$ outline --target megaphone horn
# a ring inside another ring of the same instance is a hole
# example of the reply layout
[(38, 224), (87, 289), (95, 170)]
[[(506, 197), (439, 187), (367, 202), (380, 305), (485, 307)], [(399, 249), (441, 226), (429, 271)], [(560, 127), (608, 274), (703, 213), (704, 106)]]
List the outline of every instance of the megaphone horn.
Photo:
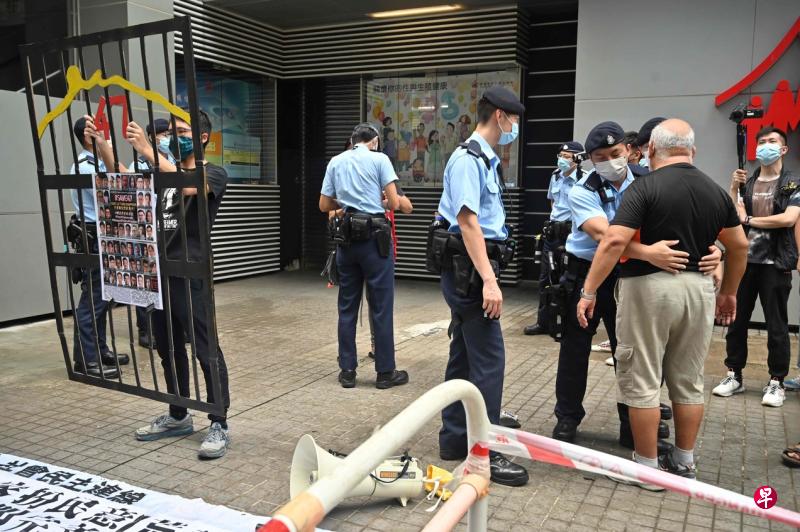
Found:
[[(383, 498), (398, 498), (404, 507), (409, 499), (423, 494), (423, 473), (415, 458), (408, 458), (409, 463), (399, 459), (387, 459), (374, 471), (349, 492), (345, 497), (372, 496)], [(318, 445), (311, 435), (306, 434), (301, 437), (294, 451), (290, 476), (290, 497), (294, 498), (307, 489), (315, 482), (321, 478), (332, 475), (343, 459), (335, 456)]]

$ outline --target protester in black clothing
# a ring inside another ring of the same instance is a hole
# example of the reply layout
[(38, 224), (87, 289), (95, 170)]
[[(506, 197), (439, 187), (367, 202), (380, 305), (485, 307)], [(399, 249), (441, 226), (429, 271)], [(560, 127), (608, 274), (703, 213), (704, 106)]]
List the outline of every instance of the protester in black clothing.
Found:
[[(209, 337), (218, 333), (210, 325), (206, 311), (209, 289), (201, 279), (190, 279), (188, 292), (183, 278), (171, 277), (163, 280), (162, 296), (170, 302), (175, 368), (170, 362), (168, 318), (165, 311), (154, 311), (152, 317), (154, 337), (164, 370), (167, 392), (190, 398), (190, 362), (183, 339), (185, 335), (194, 338), (197, 358), (204, 374), (208, 402), (215, 402), (212, 374), (212, 357), (208, 347)], [(209, 235), (201, 229), (197, 188), (188, 187), (180, 190), (171, 188), (156, 189), (162, 215), (167, 259), (184, 259), (184, 246), (181, 225), (181, 201), (185, 214), (186, 243), (189, 261), (210, 260), (203, 252), (204, 243), (210, 249)], [(198, 163), (203, 165), (206, 174), (209, 224), (212, 227), (226, 188), (227, 174), (223, 168), (203, 161), (196, 161), (191, 126), (182, 119), (175, 117), (175, 131), (170, 131), (170, 149), (184, 170), (193, 170)], [(136, 431), (135, 438), (146, 441), (193, 433), (192, 417), (184, 406), (170, 405), (169, 413), (157, 417), (151, 424)], [(130, 122), (126, 130), (126, 139), (150, 165), (155, 165), (155, 157), (159, 157), (159, 169), (165, 172), (176, 172), (176, 166), (160, 151), (153, 152), (151, 141), (144, 129), (135, 122)], [(200, 458), (217, 458), (225, 455), (229, 442), (227, 417), (210, 414), (211, 427), (199, 450)], [(216, 360), (222, 397), (226, 412), (229, 406), (228, 372), (222, 351), (217, 345)], [(198, 115), (202, 146), (206, 148), (211, 132), (211, 123), (207, 114), (201, 110)], [(147, 248), (147, 257), (155, 257), (155, 247), (151, 243)], [(108, 149), (103, 158), (110, 157), (113, 165), (113, 156)], [(154, 227), (147, 225), (147, 234), (152, 235)], [(119, 164), (120, 172), (130, 171)], [(150, 282), (152, 288), (157, 279), (151, 277)], [(187, 304), (191, 295), (191, 312)], [(173, 381), (177, 379), (178, 391)]]
[[(760, 299), (768, 331), (768, 365), (770, 380), (764, 390), (762, 404), (766, 406), (781, 407), (785, 397), (783, 382), (790, 368), (790, 348), (787, 305), (792, 283), (792, 272), (799, 261), (793, 228), (800, 217), (800, 176), (794, 174), (783, 165), (783, 158), (789, 149), (785, 131), (770, 127), (761, 130), (756, 136), (758, 146), (756, 152), (760, 165), (749, 178), (742, 168), (733, 172), (730, 195), (737, 202), (740, 217), (747, 230), (749, 245), (747, 269), (737, 294), (738, 308), (736, 319), (728, 330), (726, 342), (728, 374), (713, 391), (716, 396), (727, 397), (745, 390), (742, 373), (747, 361), (748, 351), (747, 341), (748, 327), (757, 296)], [(740, 185), (744, 185), (744, 196), (739, 200)]]

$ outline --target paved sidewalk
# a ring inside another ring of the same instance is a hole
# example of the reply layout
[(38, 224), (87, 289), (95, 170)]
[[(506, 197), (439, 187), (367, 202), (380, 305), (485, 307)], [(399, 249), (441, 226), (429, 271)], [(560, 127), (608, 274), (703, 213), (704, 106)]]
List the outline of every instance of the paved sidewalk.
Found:
[[(87, 471), (144, 487), (224, 505), (267, 516), (288, 499), (289, 468), (294, 447), (301, 435), (310, 432), (321, 446), (348, 453), (412, 400), (442, 380), (447, 357), (448, 310), (435, 283), (398, 281), (395, 315), (398, 368), (410, 370), (411, 384), (382, 392), (374, 388), (374, 371), (367, 355), (369, 341), (367, 326), (359, 329), (361, 360), (357, 389), (343, 390), (336, 381), (336, 290), (327, 290), (316, 274), (284, 273), (218, 285), (216, 293), (220, 341), (230, 368), (232, 404), (230, 415), (232, 446), (225, 459), (201, 463), (195, 456), (203, 431), (180, 439), (143, 443), (133, 440), (134, 430), (165, 410), (158, 403), (67, 381), (54, 320), (0, 330), (0, 398), (5, 418), (0, 433), (0, 451)], [(491, 487), (490, 530), (691, 530), (790, 529), (672, 494), (650, 493), (555, 466), (526, 462), (532, 481), (524, 488)], [(744, 374), (749, 391), (728, 399), (710, 397), (710, 390), (723, 375), (724, 341), (717, 330), (706, 370), (707, 410), (698, 448), (699, 480), (749, 495), (761, 484), (776, 487), (780, 506), (800, 510), (800, 471), (782, 467), (779, 454), (785, 445), (800, 441), (800, 396), (789, 393), (784, 408), (770, 409), (760, 406), (761, 388), (766, 378), (766, 336), (751, 332), (751, 360)], [(554, 424), (553, 410), (558, 344), (542, 337), (524, 337), (521, 331), (535, 313), (535, 289), (505, 290), (506, 308), (503, 319), (507, 354), (504, 406), (518, 414), (525, 430), (549, 436)], [(616, 444), (617, 428), (613, 369), (604, 365), (602, 354), (593, 354), (585, 405), (588, 413), (576, 443), (626, 457), (629, 453)], [(332, 530), (419, 530), (429, 519), (429, 503), (413, 500), (406, 509), (394, 502), (351, 499), (333, 512), (321, 525)], [(438, 418), (409, 440), (408, 449), (423, 462), (452, 468), (457, 464), (438, 460), (436, 436), (440, 425)], [(195, 415), (195, 430), (206, 430), (208, 422), (202, 414)], [(68, 319), (64, 326), (71, 334), (72, 324)], [(122, 324), (122, 310), (114, 322)]]

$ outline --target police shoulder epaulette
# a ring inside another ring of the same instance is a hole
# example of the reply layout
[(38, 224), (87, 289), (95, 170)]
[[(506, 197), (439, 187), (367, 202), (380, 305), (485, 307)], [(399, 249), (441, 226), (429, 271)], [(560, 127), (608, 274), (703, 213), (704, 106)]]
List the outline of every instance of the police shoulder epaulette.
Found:
[(640, 177), (646, 175), (650, 173), (649, 169), (637, 164), (633, 164), (628, 166), (635, 178), (636, 177)]
[(551, 175), (556, 177), (560, 174), (561, 170), (558, 168), (556, 168), (552, 173)]
[(593, 192), (597, 192), (602, 186), (602, 179), (598, 173), (593, 171), (589, 176), (585, 182), (584, 181), (583, 187)]
[(491, 169), (491, 164), (487, 156), (483, 152), (479, 142), (473, 139), (468, 142), (466, 142), (459, 144), (459, 147), (466, 150), (471, 156), (482, 159), (485, 164), (487, 169)]
[(83, 162), (87, 162), (91, 164), (95, 164), (95, 160), (93, 156), (88, 155), (80, 159), (78, 159), (77, 164), (79, 165), (83, 163)]

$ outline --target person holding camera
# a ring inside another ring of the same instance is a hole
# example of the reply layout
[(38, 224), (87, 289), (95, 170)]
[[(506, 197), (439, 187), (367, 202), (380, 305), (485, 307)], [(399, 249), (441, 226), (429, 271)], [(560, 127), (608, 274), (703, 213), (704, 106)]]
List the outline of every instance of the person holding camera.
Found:
[(746, 271), (737, 292), (737, 315), (726, 336), (726, 356), (727, 375), (713, 391), (714, 396), (727, 397), (745, 391), (742, 373), (748, 358), (748, 326), (757, 296), (761, 301), (768, 333), (768, 366), (770, 379), (764, 390), (762, 406), (782, 407), (785, 397), (783, 381), (790, 368), (790, 348), (787, 305), (792, 283), (792, 272), (798, 264), (798, 252), (793, 228), (800, 217), (800, 177), (784, 167), (783, 159), (789, 149), (785, 131), (774, 127), (767, 127), (756, 133), (758, 168), (748, 177), (744, 168), (733, 171), (729, 194), (736, 204), (741, 221), (746, 228), (749, 244)]
[(405, 370), (396, 370), (393, 331), (394, 266), (390, 225), (384, 214), (386, 210), (395, 210), (400, 206), (395, 182), (398, 178), (388, 157), (378, 151), (380, 135), (375, 127), (366, 122), (356, 126), (351, 134), (352, 148), (332, 158), (327, 167), (320, 194), (319, 207), (322, 212), (343, 211), (342, 215), (335, 215), (331, 221), (332, 235), (337, 244), (336, 261), (339, 277), (338, 311), (339, 375), (338, 380), (343, 388), (355, 388), (357, 360), (356, 329), (363, 288), (366, 283), (370, 298), (370, 313), (373, 319), (375, 338), (375, 368), (377, 373), (376, 388), (385, 389), (406, 384), (410, 378)]
[[(102, 376), (107, 379), (118, 378), (117, 364), (124, 365), (129, 363), (129, 355), (120, 353), (115, 358), (106, 341), (106, 319), (110, 304), (103, 299), (100, 272), (99, 268), (83, 269), (80, 276), (81, 294), (74, 318), (75, 322), (73, 358), (75, 372), (97, 377)], [(73, 164), (70, 170), (71, 174), (91, 174), (107, 171), (103, 161), (96, 161), (92, 140), (94, 131), (95, 142), (106, 142), (102, 135), (93, 130), (87, 130), (85, 117), (81, 117), (74, 123), (73, 132), (83, 149), (78, 155), (77, 167)], [(98, 243), (96, 226), (95, 197), (91, 188), (72, 189), (71, 198), (80, 226), (85, 230), (91, 253), (98, 253)], [(83, 239), (79, 238), (73, 243), (77, 249), (83, 247)], [(98, 347), (102, 363), (102, 372), (98, 357)], [(105, 208), (101, 202), (97, 204), (98, 209)], [(99, 190), (99, 198), (105, 198)]]
[[(569, 194), (574, 184), (583, 177), (583, 172), (579, 166), (584, 149), (578, 141), (571, 141), (562, 145), (557, 155), (557, 167), (551, 175), (547, 196), (551, 203), (551, 212), (549, 220), (545, 222), (542, 233), (540, 273), (539, 278), (539, 304), (537, 314), (537, 322), (524, 328), (524, 335), (540, 335), (549, 333), (550, 315), (544, 291), (551, 283), (551, 276), (554, 275), (553, 267), (559, 263), (567, 237), (571, 229), (571, 222), (569, 204)], [(552, 253), (552, 264), (549, 258)]]

